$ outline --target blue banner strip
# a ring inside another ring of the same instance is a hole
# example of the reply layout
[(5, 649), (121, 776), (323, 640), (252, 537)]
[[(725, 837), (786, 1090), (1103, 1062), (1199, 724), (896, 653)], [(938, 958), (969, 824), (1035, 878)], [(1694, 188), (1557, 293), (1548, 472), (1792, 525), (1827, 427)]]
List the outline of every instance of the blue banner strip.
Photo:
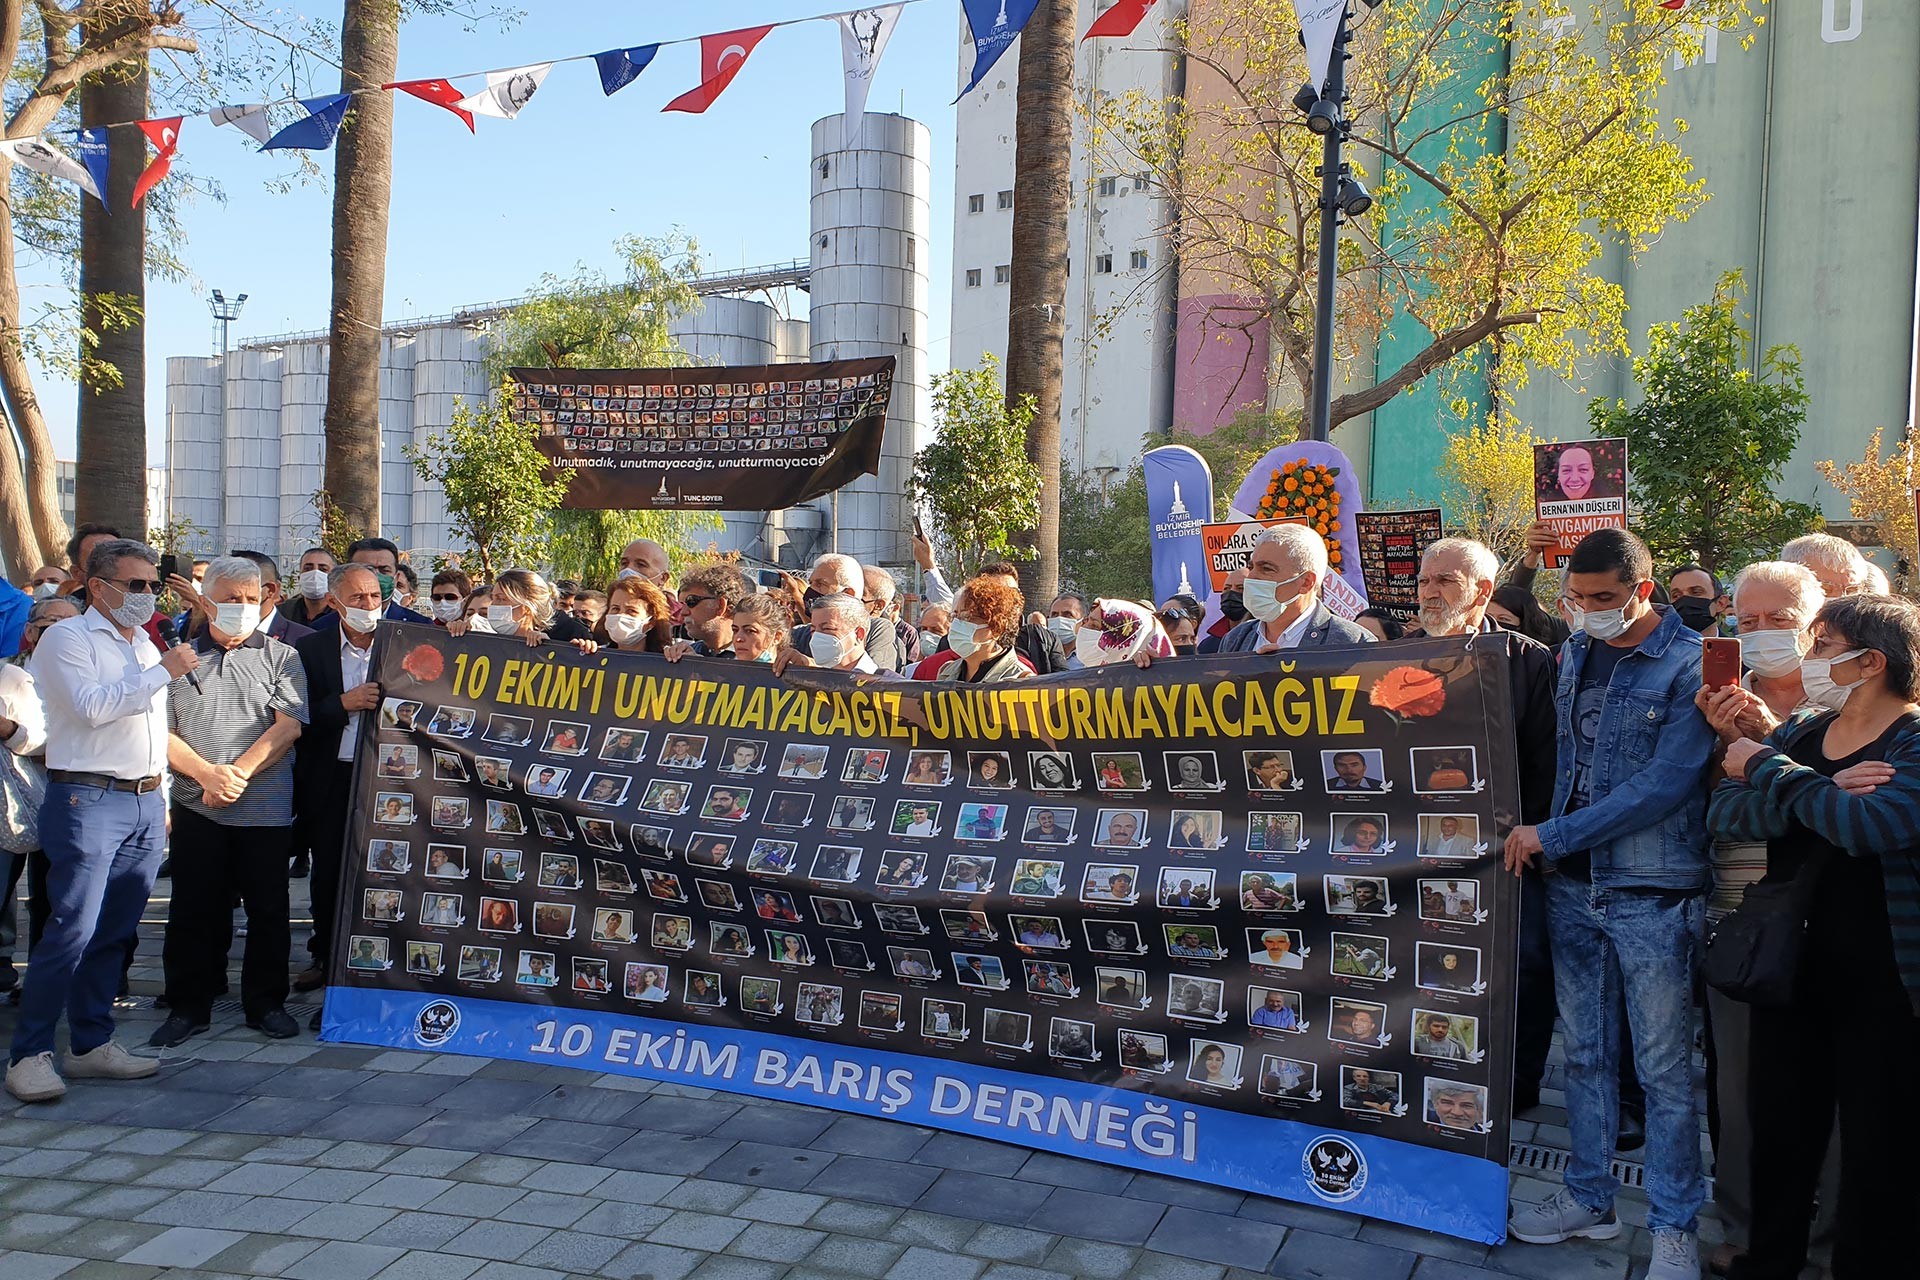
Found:
[(1477, 1157), (1276, 1118), (1262, 1119), (1128, 1090), (941, 1060), (933, 1042), (923, 1057), (782, 1035), (652, 1019), (637, 1015), (333, 985), (327, 991), (322, 1039), (560, 1065), (813, 1105), (917, 1124), (1387, 1220), (1489, 1244), (1504, 1243), (1509, 1179), (1505, 1167)]

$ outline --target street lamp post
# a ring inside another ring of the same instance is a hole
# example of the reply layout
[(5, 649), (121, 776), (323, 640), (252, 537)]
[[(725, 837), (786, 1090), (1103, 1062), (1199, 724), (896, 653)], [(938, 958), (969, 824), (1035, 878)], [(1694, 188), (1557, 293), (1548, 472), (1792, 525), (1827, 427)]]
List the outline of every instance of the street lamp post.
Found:
[(224, 359), (229, 349), (229, 324), (238, 318), (248, 295), (243, 292), (233, 299), (227, 299), (221, 290), (214, 289), (208, 304), (213, 317), (219, 325), (220, 353)]
[[(1345, 70), (1351, 36), (1351, 9), (1343, 5), (1324, 86), (1303, 85), (1293, 101), (1305, 114), (1308, 129), (1323, 138), (1319, 208), (1320, 213), (1315, 315), (1313, 380), (1308, 427), (1310, 440), (1328, 441), (1331, 427), (1335, 293), (1338, 229), (1342, 215), (1356, 218), (1371, 208), (1372, 198), (1362, 183), (1351, 174), (1342, 154), (1351, 129), (1345, 110), (1348, 99)], [(1365, 0), (1369, 7), (1377, 7), (1381, 0)]]

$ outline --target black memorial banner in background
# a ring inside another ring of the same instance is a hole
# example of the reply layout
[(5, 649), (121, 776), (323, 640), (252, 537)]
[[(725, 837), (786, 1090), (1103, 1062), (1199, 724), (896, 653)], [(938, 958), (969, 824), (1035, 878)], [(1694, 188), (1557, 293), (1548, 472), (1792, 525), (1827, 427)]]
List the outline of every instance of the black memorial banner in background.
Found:
[(610, 370), (517, 368), (509, 370), (515, 419), (538, 426), (538, 445), (554, 466), (573, 475), (563, 506), (578, 509), (775, 510), (826, 494), (878, 468), (896, 358), (889, 356), (816, 363), (757, 366)]
[(1355, 516), (1355, 533), (1369, 604), (1403, 620), (1411, 620), (1418, 612), (1417, 574), (1425, 549), (1444, 535), (1440, 508), (1397, 511), (1362, 512)]
[(361, 737), (327, 1037), (591, 1066), (863, 1111), (1345, 1208), (1483, 1240), (1503, 1234), (1516, 895), (1496, 853), (1516, 805), (1503, 655), (1461, 640), (1155, 664), (974, 688), (727, 663), (527, 647), (512, 639), (383, 626), (372, 663), (384, 700)]

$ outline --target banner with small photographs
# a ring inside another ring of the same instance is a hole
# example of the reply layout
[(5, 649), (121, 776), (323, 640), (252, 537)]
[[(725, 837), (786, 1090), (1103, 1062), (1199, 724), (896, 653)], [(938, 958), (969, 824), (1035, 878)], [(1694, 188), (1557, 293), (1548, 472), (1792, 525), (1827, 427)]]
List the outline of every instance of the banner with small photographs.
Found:
[(896, 358), (887, 356), (829, 362), (759, 366), (607, 370), (514, 368), (511, 406), (516, 420), (537, 426), (539, 447), (555, 468), (573, 476), (562, 506), (573, 509), (778, 510), (827, 494), (878, 468)]
[(576, 1065), (883, 1116), (1342, 1209), (1486, 1242), (1503, 1238), (1517, 893), (1497, 850), (1518, 806), (1503, 652), (1458, 639), (1270, 656), (1213, 657), (975, 687), (691, 659), (575, 651), (404, 625), (381, 628), (372, 664), (384, 698), (360, 740), (336, 968), (326, 999), (325, 1038)]
[(1417, 584), (1421, 559), (1428, 547), (1443, 537), (1442, 512), (1439, 508), (1409, 510), (1360, 512), (1355, 518), (1357, 542), (1369, 606), (1384, 610), (1403, 620), (1415, 618), (1419, 605)]

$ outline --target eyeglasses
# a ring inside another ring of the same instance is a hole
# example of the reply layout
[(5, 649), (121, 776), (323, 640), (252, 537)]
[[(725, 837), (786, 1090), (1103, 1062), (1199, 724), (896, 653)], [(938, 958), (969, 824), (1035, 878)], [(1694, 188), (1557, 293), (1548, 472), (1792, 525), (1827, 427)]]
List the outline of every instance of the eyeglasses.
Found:
[(158, 593), (164, 584), (158, 580), (131, 579), (124, 582), (114, 579), (101, 579), (127, 592), (136, 594), (147, 593)]
[(705, 603), (718, 600), (717, 596), (691, 594), (683, 593), (680, 597), (682, 605), (688, 609), (696, 608)]
[(450, 593), (448, 594), (435, 594), (430, 597), (435, 602), (457, 602), (465, 598), (457, 593)]

